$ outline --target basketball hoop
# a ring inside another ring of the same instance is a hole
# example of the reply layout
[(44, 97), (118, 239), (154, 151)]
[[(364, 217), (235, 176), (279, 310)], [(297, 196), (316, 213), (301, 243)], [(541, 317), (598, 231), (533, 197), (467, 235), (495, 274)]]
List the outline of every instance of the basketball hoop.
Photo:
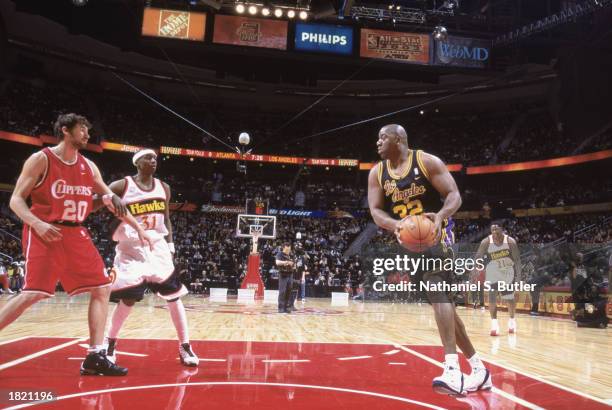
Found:
[(236, 236), (239, 237), (252, 239), (252, 253), (257, 253), (257, 244), (260, 239), (274, 239), (276, 236), (276, 217), (267, 215), (238, 214), (238, 217), (236, 229)]

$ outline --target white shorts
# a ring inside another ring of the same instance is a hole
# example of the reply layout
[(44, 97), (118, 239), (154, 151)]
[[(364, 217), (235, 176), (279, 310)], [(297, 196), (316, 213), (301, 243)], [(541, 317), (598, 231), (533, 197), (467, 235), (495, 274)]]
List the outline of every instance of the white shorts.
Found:
[(500, 269), (496, 267), (487, 267), (485, 277), (485, 281), (492, 283), (503, 282), (508, 284), (513, 282), (514, 276), (514, 269)]
[[(174, 270), (173, 257), (164, 237), (154, 240), (152, 250), (147, 246), (142, 246), (141, 241), (121, 241), (117, 243), (113, 269), (115, 277), (111, 288), (112, 292), (126, 291), (132, 288), (142, 288), (141, 284), (146, 285), (152, 289), (159, 289), (155, 285), (163, 284), (173, 277)], [(157, 291), (158, 295), (166, 299), (173, 299), (187, 294), (187, 289), (178, 280), (174, 280), (175, 285), (165, 291)]]

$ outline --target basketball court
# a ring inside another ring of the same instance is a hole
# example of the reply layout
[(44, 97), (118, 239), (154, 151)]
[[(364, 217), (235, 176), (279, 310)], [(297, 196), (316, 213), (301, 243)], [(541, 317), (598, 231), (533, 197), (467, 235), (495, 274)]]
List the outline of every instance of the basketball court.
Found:
[[(411, 408), (494, 409), (579, 408), (597, 409), (609, 407), (612, 375), (609, 330), (576, 329), (574, 323), (566, 320), (518, 315), (518, 334), (489, 337), (486, 310), (459, 309), (478, 350), (490, 367), (496, 389), (461, 396), (441, 395), (431, 390), (431, 379), (439, 373), (443, 356), (430, 307), (426, 305), (350, 302), (348, 306), (332, 306), (329, 299), (309, 300), (291, 315), (276, 314), (276, 307), (262, 302), (241, 303), (231, 297), (225, 302), (215, 302), (204, 296), (190, 296), (184, 299), (190, 324), (192, 343), (201, 360), (199, 368), (185, 368), (178, 360), (174, 330), (164, 303), (151, 295), (138, 305), (124, 326), (118, 346), (118, 363), (130, 369), (129, 377), (115, 378), (78, 376), (78, 370), (86, 349), (87, 296), (70, 298), (60, 295), (35, 306), (0, 336), (0, 378), (3, 390), (50, 391), (57, 400), (49, 403), (8, 402), (4, 393), (2, 408), (66, 408), (116, 409), (142, 405), (145, 400), (148, 408), (234, 408), (268, 409), (280, 405), (298, 409)], [(468, 368), (462, 357), (462, 368)]]

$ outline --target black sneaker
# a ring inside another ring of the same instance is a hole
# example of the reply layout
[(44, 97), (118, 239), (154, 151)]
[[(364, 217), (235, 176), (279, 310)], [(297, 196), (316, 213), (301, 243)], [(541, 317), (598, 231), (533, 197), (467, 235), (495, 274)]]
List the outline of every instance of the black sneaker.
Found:
[(104, 350), (97, 352), (93, 352), (88, 354), (82, 364), (80, 370), (80, 375), (91, 375), (114, 376), (125, 376), (128, 372), (127, 368), (120, 367), (109, 361)]
[(116, 354), (115, 352), (117, 339), (109, 338), (107, 340), (108, 347), (107, 345), (107, 350), (106, 356), (108, 360), (112, 363), (116, 363)]

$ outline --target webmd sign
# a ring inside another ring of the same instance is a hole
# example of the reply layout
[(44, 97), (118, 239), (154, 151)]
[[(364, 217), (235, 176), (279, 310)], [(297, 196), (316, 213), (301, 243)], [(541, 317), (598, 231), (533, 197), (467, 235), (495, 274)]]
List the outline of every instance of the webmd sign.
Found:
[(476, 67), (483, 68), (487, 66), (490, 58), (490, 42), (480, 39), (468, 38), (449, 36), (446, 41), (436, 41), (435, 48), (434, 64), (441, 65), (447, 65), (469, 67)]
[(320, 24), (297, 23), (295, 37), (295, 50), (342, 54), (351, 54), (353, 49), (353, 30), (349, 27)]

